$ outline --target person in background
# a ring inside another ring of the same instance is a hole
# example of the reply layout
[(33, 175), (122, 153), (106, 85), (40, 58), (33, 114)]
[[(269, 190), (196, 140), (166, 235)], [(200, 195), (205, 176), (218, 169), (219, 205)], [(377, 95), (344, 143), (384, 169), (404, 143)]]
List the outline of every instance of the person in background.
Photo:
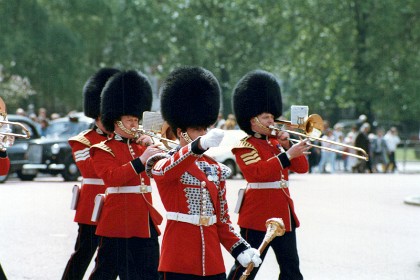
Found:
[[(369, 138), (369, 134), (371, 127), (369, 123), (366, 122), (361, 125), (360, 130), (355, 139), (355, 147), (362, 148), (369, 156), (370, 157), (371, 155), (370, 142)], [(358, 159), (358, 161), (352, 168), (353, 173), (365, 173), (366, 169), (370, 172), (368, 173), (373, 173), (371, 162), (371, 158), (367, 162), (363, 159)], [(358, 153), (359, 155), (363, 155), (359, 152)]]
[(219, 112), (217, 120), (214, 126), (214, 128), (220, 128), (218, 129), (222, 128), (222, 127), (226, 121), (224, 118), (222, 113), (220, 112)]
[[(351, 128), (351, 129), (346, 135), (344, 139), (344, 144), (351, 146), (355, 146), (355, 140), (357, 136), (358, 132), (357, 125), (353, 125)], [(350, 156), (346, 156), (345, 158), (344, 156), (344, 161), (345, 171), (352, 171), (354, 166), (357, 164), (357, 158)], [(349, 152), (350, 150), (346, 149), (348, 150), (344, 150)]]
[(112, 132), (108, 139), (91, 147), (89, 152), (97, 176), (103, 180), (106, 189), (104, 195), (97, 195), (95, 201), (101, 202), (100, 198), (104, 199), (101, 213), (95, 212), (93, 216), (98, 216), (96, 233), (100, 238), (95, 267), (89, 279), (93, 280), (116, 279), (117, 275), (121, 279), (140, 280), (158, 280), (159, 246), (158, 236), (160, 232), (158, 227), (164, 219), (153, 206), (152, 189), (150, 180), (145, 171), (146, 160), (151, 156), (159, 152), (158, 144), (152, 145), (152, 140), (149, 136), (143, 135), (138, 137), (137, 131), (144, 111), (150, 111), (152, 103), (152, 89), (148, 78), (141, 72), (130, 70), (115, 74), (106, 84), (101, 94), (101, 121), (107, 131)]
[[(82, 279), (98, 247), (99, 238), (95, 233), (97, 223), (91, 221), (92, 214), (94, 207), (94, 200), (97, 194), (101, 194), (105, 192), (105, 188), (103, 180), (99, 178), (94, 169), (92, 159), (89, 154), (89, 150), (91, 146), (106, 140), (108, 132), (105, 129), (101, 121), (100, 104), (101, 92), (108, 80), (120, 70), (112, 68), (101, 68), (88, 79), (83, 88), (83, 96), (84, 112), (86, 116), (95, 120), (94, 127), (79, 134), (69, 139), (69, 143), (71, 147), (74, 160), (83, 178), (78, 200), (74, 207), (76, 211), (74, 220), (78, 225), (78, 233), (73, 253), (68, 261), (65, 269), (62, 278), (71, 280)], [(47, 119), (41, 120), (47, 122)]]
[[(330, 173), (335, 173), (336, 155), (336, 153), (325, 149), (321, 149), (321, 159), (318, 166), (318, 172), (321, 173), (326, 173), (326, 167), (327, 163), (329, 164), (330, 168)], [(332, 129), (328, 128), (324, 133), (322, 137), (322, 139), (330, 141), (336, 141), (334, 134)], [(336, 149), (336, 145), (323, 141), (319, 141), (321, 142), (321, 146), (324, 147), (332, 149)]]
[[(259, 247), (263, 242), (266, 231), (266, 220), (275, 217), (283, 219), (286, 232), (283, 236), (274, 238), (261, 255), (261, 259), (264, 259), (269, 248), (273, 248), (280, 270), (279, 280), (299, 280), (303, 279), (300, 269), (296, 238), (296, 229), (300, 224), (294, 209), (294, 204), (289, 191), (289, 171), (297, 173), (307, 173), (309, 167), (306, 155), (310, 147), (307, 143), (308, 139), (303, 140), (296, 144), (292, 144), (289, 133), (282, 131), (273, 132), (270, 128), (282, 114), (282, 102), (281, 91), (278, 79), (271, 73), (261, 70), (254, 70), (243, 76), (234, 88), (233, 97), (233, 109), (240, 128), (248, 134), (232, 151), (247, 183), (242, 205), (237, 205), (236, 209), (240, 208), (238, 222), (242, 236), (253, 247)], [(229, 280), (241, 278), (245, 268), (236, 261), (228, 276)], [(259, 269), (255, 267), (247, 279), (254, 279)]]
[(388, 148), (386, 142), (384, 138), (384, 129), (382, 128), (377, 128), (375, 137), (371, 142), (372, 160), (373, 169), (378, 172), (379, 172), (378, 165), (380, 164), (382, 167), (382, 173), (386, 173), (387, 169), (387, 165), (388, 161), (387, 157), (388, 153)]
[(236, 118), (234, 115), (235, 114), (229, 114), (227, 119), (224, 124), (221, 128), (225, 130), (231, 130), (238, 129)]
[(391, 127), (388, 131), (384, 137), (388, 150), (388, 154), (389, 160), (387, 165), (386, 170), (392, 172), (392, 173), (398, 170), (395, 158), (395, 154), (397, 147), (401, 142), (401, 140), (399, 136), (398, 137), (398, 132), (396, 127)]
[(16, 115), (25, 116), (27, 115), (24, 109), (22, 108), (18, 108), (15, 113)]
[(161, 280), (197, 280), (201, 279), (216, 280), (226, 280), (226, 275), (220, 243), (243, 267), (251, 263), (258, 267), (261, 261), (257, 250), (250, 247), (248, 243), (235, 232), (231, 223), (226, 198), (226, 180), (232, 171), (228, 168), (203, 154), (208, 148), (218, 146), (223, 139), (224, 131), (216, 128), (207, 130), (216, 120), (220, 104), (220, 89), (218, 81), (211, 72), (203, 68), (186, 66), (176, 69), (167, 77), (162, 86), (160, 98), (162, 116), (179, 140), (180, 145), (167, 153), (161, 153), (150, 158), (147, 163), (147, 174), (155, 179), (164, 206), (167, 212), (168, 220), (162, 242), (162, 254), (159, 266)]

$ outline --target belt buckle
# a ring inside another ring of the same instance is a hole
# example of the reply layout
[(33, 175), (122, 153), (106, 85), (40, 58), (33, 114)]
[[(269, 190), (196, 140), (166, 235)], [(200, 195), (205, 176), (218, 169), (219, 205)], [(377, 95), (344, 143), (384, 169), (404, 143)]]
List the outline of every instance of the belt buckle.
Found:
[(199, 225), (208, 226), (209, 226), (210, 220), (210, 216), (200, 216), (199, 223)]
[(140, 188), (140, 193), (146, 193), (147, 191), (147, 186), (145, 185), (141, 185)]

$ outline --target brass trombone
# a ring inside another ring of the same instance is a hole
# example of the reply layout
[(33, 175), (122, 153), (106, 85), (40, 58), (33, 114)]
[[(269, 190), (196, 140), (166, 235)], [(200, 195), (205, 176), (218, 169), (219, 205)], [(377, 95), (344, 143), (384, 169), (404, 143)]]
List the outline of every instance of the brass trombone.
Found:
[(152, 131), (143, 129), (140, 125), (140, 127), (134, 131), (137, 135), (134, 137), (137, 138), (141, 136), (139, 135), (147, 135), (151, 137), (152, 138), (158, 139), (165, 147), (166, 148), (161, 150), (165, 151), (168, 151), (173, 148), (168, 144), (170, 143), (176, 145), (180, 144), (176, 141), (171, 139), (165, 138), (156, 133)]
[[(361, 155), (343, 151), (331, 148), (308, 143), (308, 145), (314, 147), (337, 153), (354, 157), (368, 161), (369, 157), (365, 150), (361, 148), (322, 138), (318, 137), (322, 134), (323, 126), (323, 120), (321, 116), (317, 114), (312, 114), (301, 123), (297, 124), (292, 124), (291, 121), (281, 120), (275, 120), (275, 124), (280, 124), (304, 131), (304, 133), (297, 132), (292, 130), (282, 129), (278, 128), (274, 126), (268, 126), (274, 133), (284, 131), (302, 138), (309, 138), (309, 140), (317, 140), (321, 142), (329, 143), (335, 145), (347, 148), (353, 150), (358, 151)], [(293, 139), (289, 139), (290, 141), (295, 142), (300, 142), (300, 140)]]

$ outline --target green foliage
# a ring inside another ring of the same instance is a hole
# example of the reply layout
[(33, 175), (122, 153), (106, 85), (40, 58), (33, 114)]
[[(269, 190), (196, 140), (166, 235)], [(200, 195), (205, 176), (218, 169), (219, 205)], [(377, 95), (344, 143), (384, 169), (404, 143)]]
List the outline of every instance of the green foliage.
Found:
[(405, 122), (418, 127), (420, 101), (418, 97), (420, 58), (418, 50), (420, 29), (419, 16), (420, 0), (383, 1), (345, 0), (272, 0), (256, 1), (235, 0), (229, 1), (215, 0), (201, 1), (179, 0), (166, 1), (156, 0), (54, 0), (16, 0), (12, 1), (0, 1), (0, 11), (2, 36), (0, 40), (0, 61), (10, 73), (29, 78), (37, 94), (19, 103), (31, 102), (55, 112), (81, 109), (81, 90), (85, 81), (98, 67), (105, 66), (138, 69), (159, 81), (178, 65), (200, 65), (212, 71), (218, 78), (223, 90), (223, 109), (225, 114), (231, 112), (231, 92), (237, 81), (248, 71), (259, 68), (274, 72), (281, 80), (285, 113), (292, 104), (309, 105), (311, 113), (318, 113), (333, 123), (342, 118), (354, 118), (363, 113), (372, 121), (378, 119)]

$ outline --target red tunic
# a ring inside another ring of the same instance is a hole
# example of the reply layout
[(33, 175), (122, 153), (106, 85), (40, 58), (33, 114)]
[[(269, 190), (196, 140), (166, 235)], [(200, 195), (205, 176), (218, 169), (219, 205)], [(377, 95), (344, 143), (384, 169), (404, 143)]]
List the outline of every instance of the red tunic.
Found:
[[(231, 172), (229, 168), (205, 156), (193, 152), (194, 148), (190, 144), (171, 154), (160, 154), (150, 158), (147, 165), (148, 174), (155, 179), (163, 204), (167, 212), (173, 212), (191, 215), (204, 215), (209, 216), (216, 215), (218, 222), (209, 226), (200, 226), (178, 221), (168, 220), (162, 241), (159, 271), (205, 276), (215, 275), (225, 272), (224, 263), (220, 243), (235, 257), (249, 246), (239, 235), (235, 233), (230, 220), (226, 198), (225, 180)], [(148, 169), (152, 166), (152, 170)]]
[[(284, 168), (278, 156), (281, 152), (279, 143), (275, 138), (261, 139), (249, 136), (242, 139), (239, 146), (232, 149), (243, 175), (248, 183), (274, 182), (281, 180), (281, 174), (283, 174), (283, 179), (288, 181), (288, 176), (289, 170), (298, 173), (307, 173), (309, 166), (305, 155), (295, 158), (290, 161), (291, 165)], [(288, 188), (278, 189), (253, 189), (247, 188), (239, 215), (238, 220), (239, 227), (262, 231), (266, 231), (265, 221), (274, 217), (282, 218), (287, 231), (291, 231), (291, 215), (293, 215), (297, 228), (300, 224), (296, 215), (293, 202)]]
[(6, 157), (0, 157), (0, 176), (4, 176), (7, 175), (10, 167), (10, 161), (6, 153)]
[[(89, 154), (89, 150), (91, 146), (106, 140), (106, 134), (100, 134), (93, 129), (82, 132), (78, 135), (69, 139), (69, 143), (71, 147), (74, 160), (83, 178), (95, 179), (99, 178), (94, 169), (92, 159)], [(77, 205), (74, 221), (83, 224), (95, 225), (97, 223), (91, 221), (92, 213), (94, 206), (94, 199), (96, 195), (105, 192), (105, 185), (100, 185), (86, 184), (82, 182), (81, 189)]]
[[(97, 235), (109, 237), (128, 238), (134, 237), (147, 238), (151, 238), (150, 229), (149, 216), (151, 218), (158, 233), (160, 234), (158, 227), (162, 220), (162, 216), (153, 208), (152, 195), (151, 193), (138, 194), (132, 193), (126, 194), (107, 194), (99, 219), (96, 232)], [(110, 139), (91, 147), (90, 154), (93, 160), (95, 170), (99, 177), (103, 179), (106, 187), (139, 186), (143, 180), (145, 185), (150, 185), (150, 178), (143, 172), (137, 173), (132, 163), (133, 159), (139, 161), (138, 157), (143, 153), (145, 148), (134, 143), (129, 144), (115, 139)], [(135, 155), (131, 155), (128, 145), (130, 145)]]

